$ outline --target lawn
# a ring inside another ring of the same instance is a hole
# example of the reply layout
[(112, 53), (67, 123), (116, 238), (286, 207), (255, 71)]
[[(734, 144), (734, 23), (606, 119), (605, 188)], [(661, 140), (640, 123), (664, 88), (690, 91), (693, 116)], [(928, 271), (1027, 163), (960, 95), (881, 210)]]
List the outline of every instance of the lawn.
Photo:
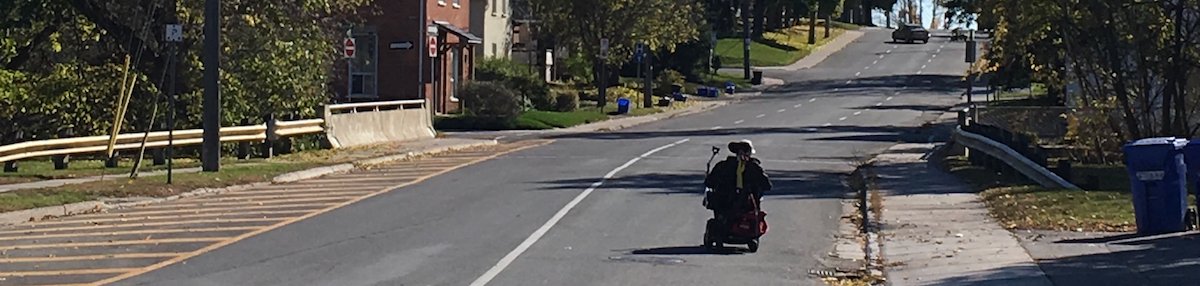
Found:
[[(45, 180), (79, 178), (102, 175), (117, 175), (129, 173), (134, 163), (132, 159), (123, 159), (118, 162), (118, 167), (108, 169), (104, 165), (104, 160), (90, 159), (75, 159), (69, 160), (69, 168), (62, 170), (55, 170), (53, 163), (49, 157), (29, 159), (18, 161), (18, 172), (0, 172), (0, 184), (12, 184)], [(154, 165), (149, 149), (139, 171), (147, 171), (166, 170), (166, 165)], [(187, 168), (200, 166), (199, 160), (192, 158), (175, 158), (172, 163), (174, 168)], [(228, 165), (242, 163), (260, 162), (261, 159), (238, 160), (234, 158), (222, 158), (222, 165)], [(127, 154), (135, 154), (128, 151)]]
[(1039, 229), (1077, 231), (1132, 231), (1136, 229), (1128, 178), (1123, 166), (1093, 165), (1073, 166), (1071, 182), (1085, 182), (1092, 176), (1097, 183), (1093, 190), (1058, 190), (1045, 188), (1023, 178), (1002, 177), (982, 167), (972, 166), (961, 156), (951, 156), (943, 159), (942, 166), (980, 191), (980, 196), (995, 217), (1007, 228), (1020, 229)]
[[(836, 25), (828, 38), (824, 37), (824, 28), (822, 24), (818, 24), (817, 33), (817, 43), (813, 45), (808, 45), (808, 27), (804, 25), (796, 26), (771, 32), (765, 32), (762, 39), (752, 41), (750, 48), (750, 65), (759, 67), (772, 66), (785, 66), (793, 63), (808, 55), (813, 51), (845, 32), (849, 28), (846, 24)], [(743, 38), (726, 38), (718, 40), (717, 45), (714, 51), (724, 67), (740, 67), (743, 63)]]
[(104, 198), (151, 197), (165, 197), (201, 188), (217, 188), (259, 182), (269, 181), (275, 176), (320, 165), (316, 162), (273, 162), (249, 165), (229, 166), (216, 173), (200, 172), (174, 174), (170, 185), (166, 184), (164, 175), (143, 177), (136, 179), (117, 179), (68, 185), (51, 188), (22, 190), (0, 193), (0, 212), (5, 212), (74, 203)]

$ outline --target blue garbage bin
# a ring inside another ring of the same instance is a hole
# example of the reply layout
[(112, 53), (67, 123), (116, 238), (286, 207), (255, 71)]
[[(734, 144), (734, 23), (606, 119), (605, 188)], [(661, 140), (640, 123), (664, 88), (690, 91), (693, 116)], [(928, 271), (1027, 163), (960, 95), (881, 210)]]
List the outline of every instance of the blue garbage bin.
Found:
[(725, 88), (726, 90), (724, 91), (728, 94), (733, 94), (735, 90), (736, 85), (735, 84), (731, 82), (727, 82)]
[(624, 114), (629, 112), (630, 106), (630, 100), (626, 98), (619, 98), (617, 101), (618, 110), (617, 111), (618, 114)]
[(709, 96), (709, 88), (705, 87), (701, 87), (697, 88), (697, 96)]
[(1125, 161), (1130, 180), (1137, 228), (1139, 234), (1157, 234), (1184, 231), (1184, 217), (1187, 209), (1186, 194), (1186, 166), (1183, 151), (1189, 140), (1172, 137), (1142, 139), (1128, 143), (1122, 149), (1126, 157)]
[(720, 96), (720, 90), (717, 88), (713, 87), (709, 87), (710, 91), (710, 93), (709, 91), (710, 96), (715, 98)]
[[(1192, 139), (1183, 149), (1185, 165), (1193, 167), (1186, 170), (1187, 175), (1185, 181), (1188, 179), (1192, 180), (1192, 188), (1196, 195), (1197, 205), (1200, 206), (1200, 139)], [(1184, 189), (1188, 189), (1186, 185)]]

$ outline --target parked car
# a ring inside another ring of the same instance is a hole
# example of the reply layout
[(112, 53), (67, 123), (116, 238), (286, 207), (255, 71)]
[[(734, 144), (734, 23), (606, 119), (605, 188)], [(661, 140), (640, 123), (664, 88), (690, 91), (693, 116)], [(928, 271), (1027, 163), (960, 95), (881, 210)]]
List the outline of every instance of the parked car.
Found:
[(897, 42), (902, 40), (908, 43), (912, 43), (918, 40), (922, 41), (922, 43), (928, 43), (930, 36), (929, 31), (919, 25), (911, 24), (906, 24), (893, 31), (892, 36), (893, 40)]

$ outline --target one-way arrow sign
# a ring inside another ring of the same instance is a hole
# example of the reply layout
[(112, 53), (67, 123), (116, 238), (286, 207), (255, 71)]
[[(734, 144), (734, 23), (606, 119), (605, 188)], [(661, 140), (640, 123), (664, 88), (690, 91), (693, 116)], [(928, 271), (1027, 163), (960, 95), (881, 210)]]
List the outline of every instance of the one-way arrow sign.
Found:
[(402, 41), (398, 42), (394, 42), (390, 43), (390, 49), (394, 49), (392, 50), (399, 49), (406, 50), (411, 49), (415, 46), (414, 45), (412, 41)]

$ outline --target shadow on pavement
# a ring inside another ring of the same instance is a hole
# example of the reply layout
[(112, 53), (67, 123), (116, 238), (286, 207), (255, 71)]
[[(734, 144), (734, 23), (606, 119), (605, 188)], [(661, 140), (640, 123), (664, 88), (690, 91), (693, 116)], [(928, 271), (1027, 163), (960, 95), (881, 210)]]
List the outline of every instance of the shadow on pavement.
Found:
[(824, 126), (780, 127), (768, 127), (734, 128), (713, 130), (707, 129), (648, 131), (636, 131), (596, 133), (567, 134), (548, 136), (554, 139), (568, 139), (619, 140), (657, 138), (731, 136), (754, 134), (812, 134), (835, 133), (867, 133), (835, 137), (816, 137), (809, 140), (834, 141), (861, 141), (884, 142), (926, 143), (931, 141), (938, 142), (948, 141), (951, 123), (913, 127), (887, 126), (856, 126), (846, 125)]
[[(1139, 239), (1131, 244), (1121, 243), (1103, 243), (1134, 237), (1128, 234), (1120, 234), (1109, 237), (1090, 239), (1068, 239), (1053, 241), (1044, 239), (1026, 247), (1034, 257), (1054, 257), (1038, 261), (1038, 266), (1054, 286), (1112, 285), (1200, 285), (1200, 264), (1196, 257), (1200, 255), (1200, 234), (1192, 233), (1177, 236), (1146, 239)], [(995, 282), (1023, 274), (1036, 275), (1031, 266), (1013, 266), (975, 274), (930, 281), (932, 285), (961, 285), (965, 282), (988, 281), (988, 285), (1001, 285), (1006, 284)], [(1095, 245), (1078, 245), (1084, 241), (1096, 241)]]
[[(825, 198), (842, 198), (847, 190), (841, 183), (845, 174), (830, 172), (806, 171), (784, 171), (767, 169), (767, 173), (772, 182), (773, 189), (764, 193), (765, 199), (802, 199)], [(699, 198), (705, 190), (703, 172), (685, 173), (674, 173), (649, 173), (619, 176), (605, 181), (597, 190), (644, 190), (649, 194), (668, 195), (689, 194), (697, 197), (696, 207), (701, 208)], [(582, 178), (580, 179), (568, 179), (543, 182), (553, 185), (542, 190), (577, 190), (586, 189), (600, 178)]]
[(795, 81), (762, 93), (765, 95), (822, 89), (839, 88), (897, 88), (906, 87), (911, 91), (963, 92), (966, 87), (966, 82), (962, 76), (940, 75), (895, 75), (891, 76), (863, 77), (854, 79), (849, 85), (844, 78), (836, 79), (807, 80)]
[(741, 255), (745, 253), (742, 249), (734, 247), (725, 247), (718, 249), (707, 250), (702, 246), (698, 245), (696, 246), (675, 246), (669, 247), (647, 248), (634, 250), (628, 253), (636, 255), (714, 255)]

